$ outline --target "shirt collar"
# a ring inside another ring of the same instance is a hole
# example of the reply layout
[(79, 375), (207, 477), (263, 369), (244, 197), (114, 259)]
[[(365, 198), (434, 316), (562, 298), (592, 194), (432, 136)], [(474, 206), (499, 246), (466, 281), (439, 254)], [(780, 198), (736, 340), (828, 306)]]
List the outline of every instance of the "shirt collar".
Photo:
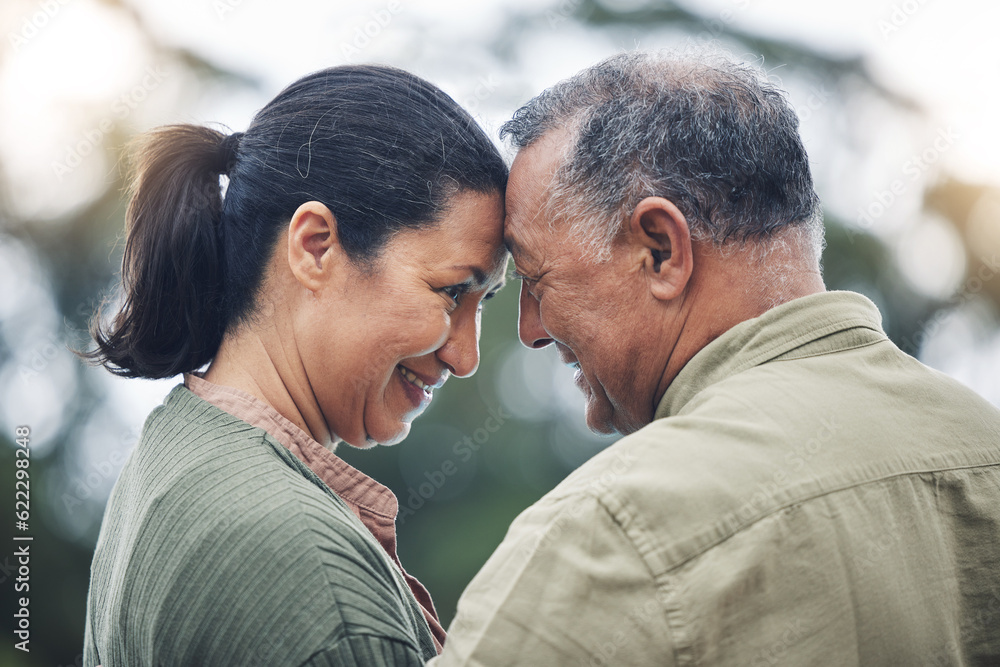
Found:
[[(703, 389), (728, 377), (795, 351), (795, 356), (811, 356), (887, 339), (881, 327), (881, 316), (875, 304), (861, 294), (845, 291), (832, 291), (818, 293), (792, 300), (767, 311), (760, 316), (739, 323), (708, 344), (693, 356), (672, 381), (659, 403), (654, 420), (678, 414), (689, 401)], [(856, 335), (842, 335), (849, 330)]]

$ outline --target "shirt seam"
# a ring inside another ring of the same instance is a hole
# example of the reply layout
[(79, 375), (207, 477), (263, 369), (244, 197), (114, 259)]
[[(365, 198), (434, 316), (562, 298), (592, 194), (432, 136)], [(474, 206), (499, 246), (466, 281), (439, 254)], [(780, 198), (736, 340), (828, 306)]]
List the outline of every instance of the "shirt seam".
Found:
[[(840, 321), (819, 329), (811, 330), (771, 348), (762, 351), (735, 367), (733, 372), (727, 378), (786, 354), (804, 345), (837, 333), (845, 332), (858, 328), (863, 328), (878, 333), (867, 320), (857, 319), (849, 321)], [(837, 346), (823, 353), (830, 354), (855, 349), (855, 346), (841, 347)], [(876, 342), (881, 342), (887, 339), (881, 338)], [(783, 351), (777, 352), (775, 350), (785, 348)]]
[[(387, 568), (387, 576), (393, 580), (394, 586), (402, 604), (399, 609), (401, 621), (405, 623), (414, 620), (409, 618), (413, 609), (409, 615), (403, 605), (408, 605), (411, 601), (407, 599), (407, 595), (413, 598), (413, 594), (405, 584), (405, 580), (402, 584), (397, 578), (394, 570), (398, 573), (396, 566), (391, 560), (383, 556), (384, 550), (378, 543), (368, 545), (380, 554), (377, 557), (382, 559), (383, 566)], [(338, 600), (335, 606), (342, 625), (345, 629), (344, 636), (337, 641), (335, 645), (351, 636), (382, 636), (375, 633), (351, 633), (347, 631), (347, 624), (344, 619)], [(404, 643), (415, 651), (419, 656), (424, 655), (418, 643), (414, 644), (410, 638), (399, 638), (395, 640)], [(327, 587), (332, 588), (327, 568), (323, 568), (322, 576), (327, 583)], [(324, 533), (316, 529), (316, 525), (310, 525), (310, 530), (318, 536), (323, 537)], [(307, 513), (302, 513), (310, 519), (310, 524), (314, 524), (314, 519)], [(419, 608), (419, 604), (413, 599), (412, 602)], [(362, 534), (361, 539), (366, 542), (366, 537)], [(413, 627), (411, 628), (415, 633), (419, 628)], [(426, 623), (421, 614), (418, 618)], [(430, 634), (430, 627), (426, 629)]]
[(304, 661), (298, 664), (297, 667), (306, 667), (312, 663), (316, 658), (332, 651), (338, 650), (338, 646), (352, 638), (357, 637), (362, 637), (373, 638), (390, 642), (404, 646), (412, 650), (416, 655), (420, 661), (425, 661), (421, 650), (417, 647), (415, 647), (409, 642), (399, 638), (390, 637), (380, 633), (370, 632), (372, 633), (363, 632), (361, 633), (346, 634), (340, 638), (332, 645), (318, 650), (312, 654)]
[[(422, 622), (427, 626), (427, 630), (433, 641), (433, 634), (426, 619), (423, 615), (423, 610), (406, 580), (406, 573), (401, 564), (395, 562), (366, 526), (351, 510), (344, 499), (332, 489), (312, 470), (290, 452), (269, 433), (262, 429), (264, 439), (269, 439), (274, 442), (268, 444), (272, 447), (280, 447), (305, 468), (312, 477), (321, 484), (322, 490), (335, 498), (335, 502), (343, 504), (346, 514), (358, 522), (361, 527), (353, 526), (361, 535), (361, 539), (367, 543), (370, 539), (373, 544), (368, 544), (375, 548), (383, 564), (387, 566), (389, 570), (388, 576), (392, 580), (397, 593), (403, 605), (408, 605), (412, 602), (420, 612), (412, 619), (414, 623)], [(419, 655), (423, 655), (419, 644), (413, 647)], [(409, 616), (406, 609), (400, 609), (405, 620)], [(322, 536), (322, 532), (311, 527), (313, 531)], [(330, 582), (325, 571), (323, 577)], [(310, 480), (314, 485), (316, 481)], [(417, 628), (411, 628), (416, 632)]]
[[(639, 547), (635, 544), (635, 537), (630, 531), (625, 522), (631, 523), (635, 530), (645, 535), (651, 534), (636, 514), (628, 510), (628, 506), (615, 492), (608, 490), (604, 492), (607, 497), (614, 500), (618, 511), (610, 507), (598, 493), (592, 490), (586, 490), (585, 495), (591, 496), (597, 504), (612, 520), (624, 536), (636, 555), (642, 563), (652, 584), (653, 591), (661, 593), (661, 583), (658, 576)], [(670, 623), (671, 611), (666, 605), (662, 595), (656, 595), (657, 601), (667, 620), (667, 626), (671, 633), (669, 640), (670, 650), (673, 655), (675, 665), (681, 665), (678, 649), (679, 644), (675, 636), (675, 627)], [(681, 610), (678, 605), (676, 611), (682, 631), (687, 622), (681, 618)], [(619, 512), (629, 513), (629, 517), (620, 517)], [(651, 541), (645, 540), (649, 545), (653, 548)]]
[[(914, 470), (884, 475), (880, 477), (847, 484), (802, 498), (787, 502), (764, 513), (679, 561), (660, 571), (651, 566), (646, 556), (636, 543), (636, 536), (633, 531), (644, 536), (652, 535), (636, 512), (631, 511), (631, 506), (612, 490), (603, 490), (603, 495), (614, 502), (617, 508), (610, 507), (596, 490), (585, 490), (581, 495), (591, 497), (609, 515), (625, 536), (630, 546), (642, 562), (654, 585), (654, 590), (669, 597), (675, 597), (675, 587), (663, 579), (672, 577), (677, 570), (768, 518), (790, 508), (844, 491), (889, 480), (925, 474), (937, 474), (954, 471), (998, 468), (999, 462)], [(681, 656), (694, 648), (689, 643), (685, 644), (687, 622), (679, 599), (672, 609), (660, 595), (657, 601), (666, 616), (671, 633), (670, 648), (677, 666), (692, 663), (693, 655)], [(642, 538), (642, 542), (648, 543), (651, 552), (657, 550), (656, 540)], [(669, 623), (672, 617), (677, 619), (675, 623)], [(666, 587), (668, 591), (662, 591), (660, 587)], [(572, 494), (564, 499), (571, 500)]]
[[(672, 572), (701, 556), (764, 520), (787, 509), (844, 491), (894, 479), (926, 474), (935, 474), (963, 470), (969, 470), (1000, 467), (1000, 462), (960, 465), (943, 468), (933, 468), (914, 470), (884, 475), (880, 477), (851, 483), (786, 502), (764, 513), (741, 525), (710, 544), (664, 569), (664, 574)], [(713, 528), (719, 524), (712, 524)]]
[[(879, 336), (877, 342), (889, 340), (881, 330), (873, 326), (871, 321), (862, 317), (854, 317), (829, 323), (823, 327), (804, 332), (793, 338), (776, 342), (739, 363), (735, 364), (720, 377), (705, 384), (688, 396), (684, 403), (667, 412), (661, 419), (680, 414), (689, 403), (700, 393), (711, 386), (751, 369), (760, 366), (791, 352), (800, 347), (829, 336), (857, 329), (866, 329)], [(655, 414), (660, 412), (661, 407), (668, 399), (675, 382), (684, 375), (687, 364), (678, 374), (656, 406)], [(843, 346), (837, 345), (822, 354), (832, 354), (857, 348), (854, 346)], [(677, 403), (676, 398), (669, 403)], [(698, 358), (696, 354), (692, 361)]]
[[(319, 488), (321, 492), (332, 497), (335, 503), (340, 503), (347, 514), (357, 520), (363, 530), (363, 534), (375, 541), (380, 553), (384, 554), (391, 568), (395, 569), (400, 575), (404, 574), (402, 567), (394, 562), (368, 528), (354, 513), (345, 500), (309, 467), (265, 429), (253, 425), (222, 409), (198, 395), (182, 384), (177, 386), (174, 391), (182, 389), (193, 399), (216, 411), (228, 419), (247, 426), (249, 431), (256, 431), (260, 443), (269, 447), (272, 451), (286, 454), (290, 459), (285, 464), (295, 468), (290, 462), (292, 460), (303, 469), (296, 471), (306, 480)], [(405, 591), (402, 595), (405, 599), (405, 593), (413, 594), (404, 580)], [(400, 582), (394, 578), (397, 587)]]
[(785, 353), (773, 358), (770, 361), (778, 362), (791, 361), (822, 356), (860, 349), (865, 347), (892, 342), (885, 338), (880, 339), (837, 348), (837, 349), (823, 351), (800, 355), (786, 356), (791, 354), (797, 348), (794, 348)]

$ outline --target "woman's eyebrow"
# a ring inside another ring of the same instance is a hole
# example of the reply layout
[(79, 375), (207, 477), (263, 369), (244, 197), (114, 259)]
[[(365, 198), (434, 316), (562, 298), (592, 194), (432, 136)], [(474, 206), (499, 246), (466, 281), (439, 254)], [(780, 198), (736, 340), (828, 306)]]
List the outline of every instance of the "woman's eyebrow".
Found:
[(449, 270), (462, 271), (468, 271), (472, 273), (472, 279), (466, 282), (470, 283), (470, 286), (477, 287), (485, 286), (490, 281), (486, 271), (481, 268), (482, 267), (471, 265), (456, 265), (449, 268)]
[(499, 278), (499, 280), (492, 285), (491, 290), (491, 294), (498, 292), (504, 288), (507, 283), (507, 279), (505, 274)]

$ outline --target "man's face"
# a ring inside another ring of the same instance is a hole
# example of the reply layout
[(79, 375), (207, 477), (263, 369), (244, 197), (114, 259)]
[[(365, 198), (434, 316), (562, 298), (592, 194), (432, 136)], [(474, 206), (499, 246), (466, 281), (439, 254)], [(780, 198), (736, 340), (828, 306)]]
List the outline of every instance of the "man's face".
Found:
[(505, 241), (512, 254), (517, 272), (522, 279), (520, 296), (519, 335), (526, 347), (541, 348), (554, 342), (564, 363), (576, 368), (575, 382), (585, 394), (587, 424), (593, 431), (631, 433), (652, 421), (658, 385), (663, 375), (662, 342), (651, 326), (650, 311), (657, 306), (649, 295), (639, 261), (627, 242), (616, 243), (609, 261), (598, 262), (582, 258), (582, 248), (572, 234), (570, 225), (562, 221), (550, 226), (544, 206), (551, 181), (563, 154), (564, 132), (557, 131), (547, 134), (519, 153), (512, 166), (506, 197)]

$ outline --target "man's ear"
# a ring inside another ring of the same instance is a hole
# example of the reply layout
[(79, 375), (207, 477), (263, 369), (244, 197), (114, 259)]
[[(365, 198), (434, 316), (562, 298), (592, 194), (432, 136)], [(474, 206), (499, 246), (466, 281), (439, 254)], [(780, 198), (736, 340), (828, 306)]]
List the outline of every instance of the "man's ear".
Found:
[(336, 219), (328, 207), (318, 201), (311, 201), (301, 204), (291, 218), (288, 228), (288, 261), (290, 269), (298, 282), (311, 291), (318, 291), (327, 280), (333, 267), (337, 265), (342, 249), (339, 243)]
[(693, 269), (693, 255), (689, 228), (685, 217), (671, 201), (660, 197), (648, 197), (639, 202), (630, 218), (629, 231), (633, 247), (637, 249), (653, 296), (664, 301), (678, 297), (686, 288)]

